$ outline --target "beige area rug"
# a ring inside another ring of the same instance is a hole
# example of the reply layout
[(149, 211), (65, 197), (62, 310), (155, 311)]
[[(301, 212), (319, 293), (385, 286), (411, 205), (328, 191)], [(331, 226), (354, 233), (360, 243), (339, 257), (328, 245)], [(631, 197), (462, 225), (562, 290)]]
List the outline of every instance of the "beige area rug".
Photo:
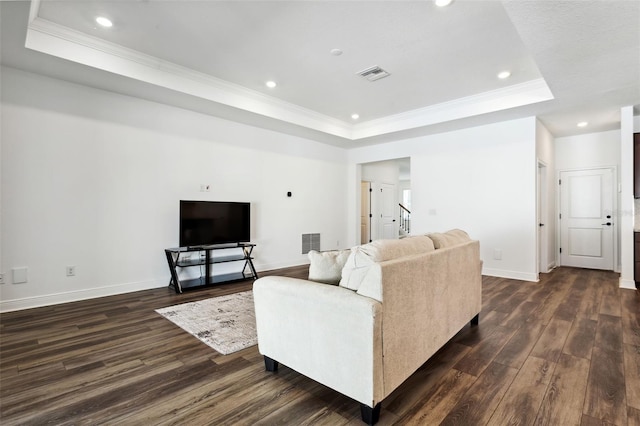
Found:
[(221, 354), (229, 354), (257, 344), (257, 337), (254, 304), (252, 290), (239, 293), (217, 297), (204, 300), (177, 305), (156, 310), (156, 312), (191, 334)]

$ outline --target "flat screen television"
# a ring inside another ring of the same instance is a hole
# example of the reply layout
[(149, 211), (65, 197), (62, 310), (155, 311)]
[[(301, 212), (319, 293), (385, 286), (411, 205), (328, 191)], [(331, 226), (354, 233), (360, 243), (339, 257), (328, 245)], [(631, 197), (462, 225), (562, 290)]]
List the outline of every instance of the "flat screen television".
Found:
[(196, 201), (180, 200), (180, 220), (179, 243), (180, 247), (197, 247), (250, 241), (250, 203), (242, 202)]

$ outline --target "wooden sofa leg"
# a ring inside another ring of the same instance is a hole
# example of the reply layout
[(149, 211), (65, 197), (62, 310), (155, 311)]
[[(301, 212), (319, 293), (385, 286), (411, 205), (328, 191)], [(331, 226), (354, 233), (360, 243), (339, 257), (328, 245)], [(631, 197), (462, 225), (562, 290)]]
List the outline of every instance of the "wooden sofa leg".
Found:
[(479, 313), (474, 317), (472, 318), (471, 323), (472, 326), (475, 326), (479, 324)]
[(276, 372), (278, 369), (278, 362), (266, 356), (264, 356), (265, 370), (271, 372)]
[(375, 407), (370, 407), (365, 404), (361, 404), (361, 414), (363, 422), (369, 425), (373, 425), (378, 422), (381, 408), (381, 403), (377, 403)]

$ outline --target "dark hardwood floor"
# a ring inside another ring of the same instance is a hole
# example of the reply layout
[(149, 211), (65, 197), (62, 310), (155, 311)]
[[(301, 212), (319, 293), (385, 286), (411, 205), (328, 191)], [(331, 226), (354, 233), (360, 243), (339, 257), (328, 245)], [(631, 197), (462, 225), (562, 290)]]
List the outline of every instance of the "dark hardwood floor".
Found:
[[(250, 289), (249, 280), (177, 295), (170, 289), (158, 289), (10, 313), (0, 314), (0, 421), (3, 425), (88, 424), (147, 425), (181, 424), (198, 425), (258, 424), (271, 425), (360, 425), (359, 404), (281, 365), (277, 374), (266, 372), (256, 346), (228, 356), (220, 355), (153, 311), (158, 308)], [(534, 283), (488, 277), (483, 278), (483, 307), (478, 328), (466, 327), (383, 402), (379, 425), (503, 425), (640, 425), (640, 297), (636, 291), (618, 289), (618, 274), (561, 267)], [(284, 275), (306, 277), (306, 266), (276, 272)]]

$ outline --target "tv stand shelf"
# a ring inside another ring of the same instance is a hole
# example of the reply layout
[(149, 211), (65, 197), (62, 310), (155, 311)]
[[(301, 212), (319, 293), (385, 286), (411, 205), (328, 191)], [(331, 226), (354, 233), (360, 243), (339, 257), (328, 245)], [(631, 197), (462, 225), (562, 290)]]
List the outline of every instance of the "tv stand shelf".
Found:
[[(164, 249), (171, 274), (171, 280), (169, 285), (174, 287), (176, 293), (181, 293), (187, 289), (220, 283), (246, 279), (251, 278), (257, 280), (258, 276), (253, 264), (251, 255), (255, 244), (251, 243), (236, 243), (231, 244), (196, 247), (181, 247)], [(232, 262), (245, 262), (240, 272), (223, 273), (216, 275), (212, 275), (212, 265)], [(178, 272), (179, 268), (187, 268), (200, 267), (205, 266), (205, 272), (200, 277), (185, 279), (180, 278)], [(212, 257), (212, 253), (219, 250), (228, 250), (236, 248), (241, 250), (239, 252), (221, 255), (217, 257)], [(196, 259), (190, 255), (195, 252), (200, 252), (200, 256)], [(188, 253), (190, 257), (186, 258), (183, 256)]]

